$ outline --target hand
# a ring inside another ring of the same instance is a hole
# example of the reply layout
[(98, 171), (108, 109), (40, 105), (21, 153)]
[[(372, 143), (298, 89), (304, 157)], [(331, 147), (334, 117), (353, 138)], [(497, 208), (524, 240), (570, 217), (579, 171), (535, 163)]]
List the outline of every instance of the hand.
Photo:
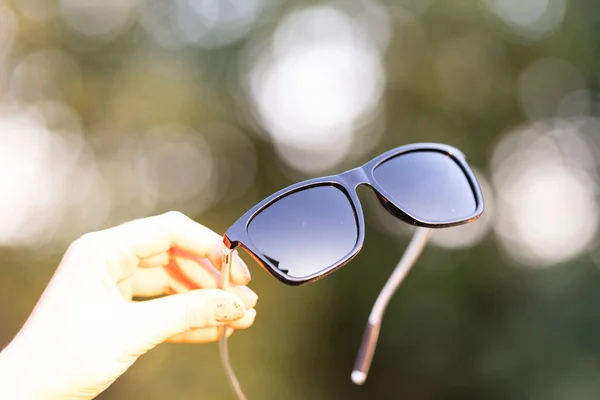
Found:
[[(220, 325), (228, 323), (227, 334), (231, 335), (234, 329), (247, 329), (254, 321), (257, 295), (245, 285), (250, 281), (249, 271), (239, 256), (235, 255), (231, 273), (231, 286), (229, 292), (217, 290), (220, 274), (222, 241), (219, 235), (179, 213), (172, 212), (127, 223), (107, 230), (86, 234), (71, 245), (27, 322), (11, 343), (0, 355), (0, 399), (91, 399), (108, 387), (135, 362), (138, 357), (162, 342), (204, 343), (218, 340)], [(132, 297), (146, 297), (168, 295), (155, 299), (133, 302)]]

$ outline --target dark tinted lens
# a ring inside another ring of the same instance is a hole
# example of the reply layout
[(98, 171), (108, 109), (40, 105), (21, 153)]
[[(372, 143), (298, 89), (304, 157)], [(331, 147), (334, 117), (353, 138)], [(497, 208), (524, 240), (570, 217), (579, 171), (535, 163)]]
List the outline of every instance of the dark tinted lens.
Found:
[(291, 277), (303, 278), (324, 270), (336, 263), (350, 253), (357, 241), (358, 235), (357, 221), (354, 210), (346, 194), (334, 186), (319, 186), (298, 191), (279, 200), (269, 206), (252, 219), (248, 227), (249, 237), (260, 253), (282, 272)]
[(374, 178), (391, 197), (390, 200), (400, 208), (420, 219), (436, 222), (452, 221), (470, 216), (476, 210), (476, 201), (474, 193), (464, 172), (454, 159), (442, 153), (433, 151), (419, 151), (400, 155), (381, 164), (374, 170)]

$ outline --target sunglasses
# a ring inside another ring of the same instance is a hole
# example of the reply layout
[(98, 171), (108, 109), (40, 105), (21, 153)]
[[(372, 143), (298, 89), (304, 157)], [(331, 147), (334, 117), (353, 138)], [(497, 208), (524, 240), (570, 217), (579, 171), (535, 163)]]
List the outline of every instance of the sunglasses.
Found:
[[(356, 189), (365, 184), (373, 190), (379, 202), (389, 213), (407, 223), (418, 227), (405, 252), (377, 299), (371, 312), (351, 378), (356, 385), (365, 382), (374, 353), (382, 319), (386, 307), (394, 293), (421, 253), (433, 228), (453, 227), (474, 221), (483, 213), (484, 205), (481, 190), (464, 154), (454, 147), (435, 143), (418, 143), (399, 147), (382, 154), (360, 167), (335, 175), (308, 180), (285, 188), (265, 199), (248, 211), (227, 230), (223, 238), (226, 248), (223, 255), (222, 288), (228, 287), (232, 251), (239, 246), (249, 253), (267, 272), (285, 284), (296, 286), (316, 281), (339, 269), (357, 255), (363, 245), (365, 228), (363, 212)], [(246, 399), (228, 360), (226, 336), (223, 332), (220, 343), (221, 357), (232, 386), (240, 399)]]

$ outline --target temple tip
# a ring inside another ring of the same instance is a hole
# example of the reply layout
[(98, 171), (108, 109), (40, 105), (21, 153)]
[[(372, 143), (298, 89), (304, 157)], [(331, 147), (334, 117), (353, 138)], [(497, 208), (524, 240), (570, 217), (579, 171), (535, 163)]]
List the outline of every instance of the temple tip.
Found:
[(354, 370), (351, 375), (351, 379), (353, 383), (357, 385), (363, 385), (366, 379), (366, 374), (363, 372), (358, 370)]

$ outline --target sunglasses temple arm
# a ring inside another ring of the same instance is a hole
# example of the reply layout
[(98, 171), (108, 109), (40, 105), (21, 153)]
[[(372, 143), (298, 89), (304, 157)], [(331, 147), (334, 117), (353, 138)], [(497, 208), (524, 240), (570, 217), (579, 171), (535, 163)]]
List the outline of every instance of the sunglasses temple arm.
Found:
[(384, 313), (389, 302), (399, 286), (419, 257), (425, 246), (432, 230), (428, 228), (418, 228), (411, 240), (407, 248), (378, 297), (370, 314), (351, 377), (352, 382), (358, 385), (362, 385), (366, 380), (378, 339), (381, 324)]
[[(219, 353), (222, 365), (228, 378), (230, 384), (234, 392), (239, 400), (247, 400), (245, 395), (237, 378), (230, 361), (228, 347), (228, 341), (226, 331), (226, 325), (222, 325), (220, 328)], [(233, 250), (229, 249), (223, 249), (222, 261), (221, 278), (220, 286), (222, 290), (228, 290), (230, 281), (230, 273), (232, 261)]]

